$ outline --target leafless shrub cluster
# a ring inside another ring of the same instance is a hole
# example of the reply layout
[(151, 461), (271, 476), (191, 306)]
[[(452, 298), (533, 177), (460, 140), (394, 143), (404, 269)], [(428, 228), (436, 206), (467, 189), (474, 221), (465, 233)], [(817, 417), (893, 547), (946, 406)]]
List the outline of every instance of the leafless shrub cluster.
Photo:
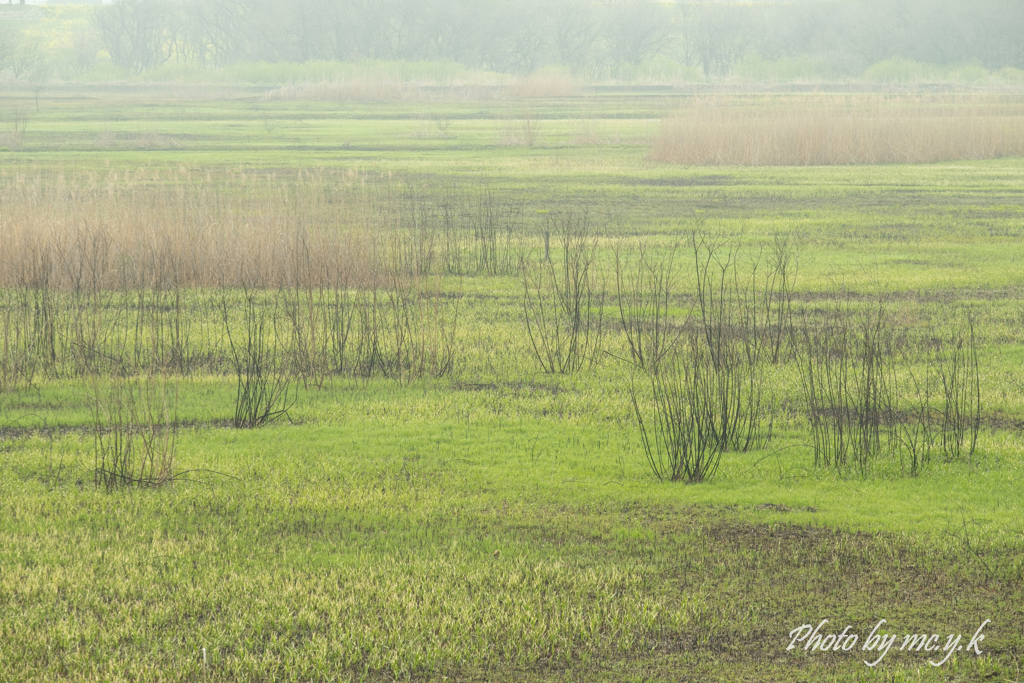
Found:
[(501, 121), (498, 131), (498, 144), (505, 146), (523, 146), (532, 147), (540, 143), (542, 127), (541, 123), (532, 112), (522, 112), (519, 116), (511, 115)]
[(424, 199), (386, 181), (377, 186), (346, 173), (336, 177), (304, 175), (299, 181), (235, 174), (222, 194), (208, 191), (203, 180), (186, 175), (167, 188), (158, 176), (141, 173), (122, 184), (115, 177), (102, 184), (72, 184), (63, 178), (0, 177), (4, 240), (0, 241), (0, 389), (31, 384), (37, 379), (112, 374), (124, 377), (155, 372), (187, 375), (199, 369), (215, 372), (236, 371), (250, 343), (224, 334), (247, 327), (238, 310), (266, 320), (265, 343), (271, 344), (278, 364), (307, 387), (322, 387), (330, 377), (388, 376), (400, 380), (451, 373), (455, 362), (459, 298), (456, 278), (463, 273), (504, 274), (516, 272), (522, 212), (487, 193), (460, 194), (454, 190)]
[(620, 322), (632, 360), (638, 368), (656, 373), (660, 362), (675, 346), (682, 332), (681, 323), (671, 317), (672, 307), (680, 305), (677, 299), (683, 286), (681, 269), (677, 260), (679, 249), (675, 246), (666, 254), (659, 256), (645, 242), (640, 241), (633, 250), (625, 250), (620, 243), (614, 248), (617, 300)]
[[(685, 292), (675, 250), (656, 258), (640, 250), (634, 266), (626, 270), (620, 257), (616, 261), (620, 317), (634, 365), (644, 378), (645, 388), (638, 388), (635, 375), (629, 389), (647, 461), (658, 478), (694, 482), (706, 481), (716, 473), (722, 452), (729, 450), (745, 451), (762, 447), (771, 436), (769, 403), (764, 392), (763, 365), (779, 358), (791, 301), (795, 259), (792, 242), (778, 237), (770, 260), (760, 253), (751, 261), (741, 260), (739, 251), (701, 231), (693, 231), (690, 242), (693, 267)], [(687, 311), (673, 322), (673, 303)]]
[[(542, 259), (524, 257), (522, 263), (524, 321), (534, 354), (545, 373), (571, 374), (597, 362), (602, 349), (605, 286), (597, 265), (597, 237), (592, 228), (589, 216), (585, 209), (568, 211), (549, 219), (549, 228), (553, 226), (557, 245), (554, 258), (547, 251)], [(550, 233), (550, 229), (545, 231), (546, 241)]]
[(936, 373), (941, 384), (942, 413), (941, 436), (943, 454), (947, 460), (962, 460), (965, 455), (968, 460), (974, 456), (980, 429), (981, 411), (979, 360), (973, 318), (969, 316), (956, 326), (951, 334), (938, 340), (933, 356)]
[(271, 296), (269, 301), (261, 301), (257, 291), (244, 288), (241, 294), (242, 319), (240, 329), (232, 330), (231, 317), (235, 304), (226, 292), (221, 301), (221, 310), (237, 382), (235, 409), (233, 423), (236, 428), (257, 428), (287, 414), (294, 399), (291, 389), (291, 377), (281, 356), (278, 340), (278, 297)]
[(152, 377), (144, 380), (119, 380), (114, 382), (105, 401), (100, 398), (98, 386), (96, 390), (93, 431), (95, 442), (95, 484), (110, 490), (123, 486), (154, 487), (171, 482), (174, 477), (173, 468), (176, 451), (176, 390), (165, 381)]
[(806, 354), (803, 380), (814, 445), (815, 465), (840, 469), (851, 467), (866, 474), (872, 460), (880, 455), (883, 448), (897, 447), (899, 434), (893, 429), (893, 418), (899, 411), (896, 359), (900, 352), (888, 312), (882, 306), (859, 319), (845, 306), (828, 311), (816, 325), (804, 324), (803, 329)]
[(140, 372), (157, 372), (187, 375), (196, 367), (203, 353), (193, 337), (194, 322), (190, 315), (198, 302), (182, 288), (110, 292), (97, 290), (73, 291), (59, 290), (43, 279), (17, 288), (0, 290), (0, 389), (32, 384), (37, 377), (64, 378), (103, 374), (125, 376)]
[(483, 189), (468, 196), (450, 186), (430, 197), (409, 193), (393, 196), (373, 208), (380, 224), (376, 232), (393, 234), (386, 253), (392, 270), (420, 274), (437, 271), (450, 275), (513, 275), (518, 273), (519, 259), (524, 246), (525, 224), (521, 202), (501, 201), (491, 190)]
[(986, 95), (955, 98), (884, 98), (877, 96), (814, 96), (798, 99), (742, 99), (723, 97), (697, 100), (691, 107), (664, 121), (650, 155), (656, 160), (695, 165), (819, 165), (901, 163), (925, 163), (958, 159), (981, 159), (1024, 154), (1024, 108), (1019, 103)]
[(802, 380), (817, 466), (868, 475), (878, 459), (899, 459), (907, 472), (915, 476), (930, 460), (933, 449), (939, 447), (946, 461), (970, 460), (974, 453), (980, 426), (981, 403), (978, 358), (973, 322), (969, 316), (946, 333), (913, 331), (897, 326), (892, 313), (881, 301), (869, 311), (855, 310), (850, 304), (836, 301), (813, 319), (803, 321)]

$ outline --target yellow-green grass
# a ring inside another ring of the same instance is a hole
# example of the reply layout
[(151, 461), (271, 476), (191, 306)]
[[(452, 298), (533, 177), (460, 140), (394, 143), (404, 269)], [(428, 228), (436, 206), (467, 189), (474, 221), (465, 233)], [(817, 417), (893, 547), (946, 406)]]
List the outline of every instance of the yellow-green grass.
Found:
[[(1017, 680), (1022, 662), (1022, 424), (1024, 417), (1020, 159), (911, 166), (694, 169), (650, 162), (645, 137), (678, 102), (649, 97), (537, 101), (510, 113), (503, 103), (445, 103), (438, 112), (396, 103), (378, 107), (247, 100), (187, 104), (46, 100), (17, 146), (0, 153), (0, 222), (29, 236), (106, 225), (126, 243), (178, 229), (173, 198), (189, 197), (192, 220), (214, 234), (231, 216), (257, 227), (246, 238), (299, 234), (312, 221), (334, 228), (370, 209), (345, 213), (300, 193), (366, 185), (377, 197), (415, 191), (427, 201), (452, 184), (469, 199), (488, 189), (503, 202), (523, 202), (522, 247), (536, 256), (549, 214), (588, 207), (600, 237), (598, 266), (611, 279), (612, 249), (643, 237), (662, 255), (698, 224), (752, 254), (777, 231), (800, 236), (797, 315), (836, 295), (865, 308), (882, 295), (902, 325), (947, 328), (962, 307), (975, 312), (981, 346), (983, 429), (973, 461), (946, 463), (938, 455), (914, 478), (896, 461), (878, 461), (867, 477), (815, 469), (793, 361), (768, 369), (775, 437), (763, 451), (725, 454), (719, 476), (704, 485), (659, 484), (646, 466), (629, 401), (624, 339), (614, 329), (616, 307), (606, 300), (609, 356), (577, 377), (545, 377), (532, 357), (522, 324), (521, 280), (511, 275), (445, 278), (442, 291), (461, 296), (456, 370), (442, 380), (330, 379), (324, 390), (302, 389), (288, 420), (255, 431), (231, 429), (235, 390), (215, 289), (183, 287), (194, 344), (215, 357), (171, 381), (178, 385), (177, 482), (159, 490), (105, 492), (93, 486), (93, 407), (106, 397), (110, 378), (93, 379), (68, 364), (0, 393), (0, 680), (424, 680)], [(823, 619), (865, 635), (883, 617), (895, 633), (971, 634), (989, 618), (984, 657), (960, 654), (940, 668), (923, 653), (892, 652), (874, 669), (860, 652), (829, 655), (786, 650), (791, 629)], [(500, 145), (502, 130), (533, 119), (541, 122), (535, 146)], [(111, 330), (127, 333), (133, 323), (114, 315), (123, 294), (115, 284), (101, 296)], [(117, 134), (181, 135), (181, 145), (147, 148)], [(25, 252), (4, 242), (5, 269), (24, 262)], [(232, 289), (225, 298), (237, 325), (242, 297)], [(52, 292), (63, 311), (72, 297), (63, 282)], [(451, 114), (448, 140), (434, 122)], [(109, 129), (113, 144), (94, 144)]]
[(207, 648), (207, 677), (220, 680), (441, 677), (558, 679), (568, 674), (619, 681), (624, 675), (677, 681), (681, 665), (708, 679), (848, 680), (912, 674), (927, 665), (920, 654), (894, 653), (876, 674), (857, 655), (829, 658), (785, 651), (790, 629), (825, 618), (864, 634), (882, 617), (898, 632), (972, 633), (985, 618), (993, 619), (983, 658), (961, 656), (942, 669), (924, 669), (925, 681), (996, 673), (1011, 681), (1019, 652), (1020, 501), (1016, 493), (1020, 455), (1010, 450), (967, 472), (935, 470), (919, 479), (852, 481), (808, 471), (805, 452), (730, 456), (719, 481), (702, 486), (659, 486), (642, 470), (626, 428), (549, 419), (517, 419), (467, 407), (468, 419), (437, 418), (437, 405), (461, 399), (386, 390), (341, 398), (350, 405), (342, 424), (332, 427), (327, 406), (318, 424), (271, 427), (258, 432), (206, 430), (181, 434), (179, 468), (194, 470), (165, 491), (105, 493), (92, 489), (88, 438), (9, 440), (1, 482), (5, 503), (2, 583), (5, 675), (14, 678), (130, 678), (157, 667), (168, 681), (203, 676), (201, 648)]

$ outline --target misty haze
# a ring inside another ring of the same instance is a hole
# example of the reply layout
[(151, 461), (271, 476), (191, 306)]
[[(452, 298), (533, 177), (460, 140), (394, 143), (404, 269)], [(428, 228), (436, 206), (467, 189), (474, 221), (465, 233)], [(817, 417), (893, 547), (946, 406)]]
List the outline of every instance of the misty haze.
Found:
[(1018, 0), (676, 0), (126, 0), (75, 2), (12, 1), (0, 6), (0, 681), (862, 681), (1020, 681), (1024, 660), (1024, 494), (1024, 4)]

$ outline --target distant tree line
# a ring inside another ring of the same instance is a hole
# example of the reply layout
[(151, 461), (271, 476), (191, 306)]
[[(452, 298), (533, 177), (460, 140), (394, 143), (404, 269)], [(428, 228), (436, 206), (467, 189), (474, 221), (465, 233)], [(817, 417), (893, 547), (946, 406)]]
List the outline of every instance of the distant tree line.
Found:
[(95, 36), (117, 67), (137, 73), (174, 59), (214, 67), (243, 61), (300, 62), (311, 60), (445, 60), (506, 73), (528, 73), (547, 65), (561, 65), (583, 76), (622, 64), (640, 64), (662, 54), (709, 76), (729, 74), (739, 58), (752, 53), (768, 60), (809, 56), (827, 62), (836, 75), (858, 75), (869, 65), (894, 57), (942, 65), (975, 61), (991, 69), (1024, 66), (1024, 2), (1017, 0), (810, 0), (787, 2), (586, 0), (119, 0), (95, 9)]

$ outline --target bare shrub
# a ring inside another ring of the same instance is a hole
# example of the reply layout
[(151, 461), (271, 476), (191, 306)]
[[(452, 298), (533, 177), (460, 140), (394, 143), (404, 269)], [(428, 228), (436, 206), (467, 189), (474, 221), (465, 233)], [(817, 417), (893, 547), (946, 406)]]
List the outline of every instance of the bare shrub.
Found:
[(110, 490), (123, 486), (154, 487), (169, 483), (174, 479), (173, 467), (176, 452), (177, 390), (164, 381), (154, 378), (144, 380), (118, 379), (113, 381), (106, 401), (100, 401), (98, 383), (94, 383), (95, 401), (93, 431), (95, 443), (95, 458), (94, 479), (96, 484)]
[(651, 247), (641, 240), (632, 253), (624, 250), (620, 242), (615, 249), (616, 291), (620, 322), (628, 345), (632, 362), (641, 369), (649, 369), (655, 374), (662, 359), (672, 351), (682, 332), (682, 325), (672, 325), (670, 311), (674, 298), (678, 297), (682, 286), (680, 265), (677, 261), (677, 248), (673, 247), (664, 255), (656, 255)]
[[(658, 262), (641, 253), (637, 261), (641, 268), (620, 287), (620, 313), (635, 367), (646, 376), (649, 389), (638, 389), (635, 379), (630, 386), (630, 395), (648, 464), (659, 479), (701, 482), (715, 475), (723, 451), (732, 450), (742, 452), (763, 447), (771, 438), (770, 403), (765, 391), (763, 365), (771, 359), (773, 336), (770, 321), (781, 319), (776, 310), (790, 296), (779, 293), (784, 259), (774, 258), (765, 268), (760, 254), (744, 267), (737, 248), (726, 247), (722, 241), (701, 230), (693, 230), (690, 241), (694, 279), (690, 311), (673, 327), (668, 312), (676, 281), (673, 262), (674, 252)], [(623, 281), (622, 255), (617, 255), (618, 280)]]
[(933, 375), (927, 365), (923, 371), (913, 369), (927, 363), (926, 344), (895, 324), (892, 312), (880, 300), (870, 311), (856, 311), (848, 304), (836, 301), (824, 311), (815, 323), (805, 318), (803, 327), (804, 347), (802, 381), (814, 446), (816, 466), (868, 475), (875, 461), (884, 458), (905, 458), (904, 467), (914, 476), (928, 462), (934, 437), (930, 401), (933, 391)]
[(436, 275), (402, 275), (393, 272), (386, 295), (389, 339), (387, 346), (388, 351), (383, 367), (386, 375), (400, 381), (409, 381), (425, 376), (441, 377), (452, 374), (455, 364), (455, 337), (458, 325), (459, 297), (447, 302), (442, 292), (442, 278)]
[(10, 390), (19, 385), (30, 386), (35, 378), (37, 370), (37, 341), (33, 324), (35, 319), (30, 301), (31, 292), (21, 290), (14, 292), (4, 289), (0, 294), (3, 299), (3, 305), (0, 311), (0, 323), (2, 323), (2, 357), (0, 357), (0, 390)]
[(53, 375), (57, 370), (59, 354), (58, 333), (62, 311), (55, 286), (53, 253), (34, 240), (24, 245), (24, 259), (13, 268), (14, 287), (7, 293), (9, 297), (4, 316), (4, 345), (3, 374), (8, 385), (23, 382), (26, 386), (31, 385), (38, 373)]
[(839, 307), (828, 311), (816, 325), (805, 323), (803, 328), (805, 349), (803, 384), (811, 426), (816, 466), (843, 470), (851, 467), (865, 474), (872, 459), (878, 456), (882, 447), (882, 411), (892, 405), (892, 385), (885, 353), (889, 328), (885, 310), (880, 306), (873, 316), (857, 323), (849, 309)]
[(947, 461), (957, 461), (965, 457), (969, 460), (973, 457), (977, 444), (981, 418), (981, 401), (979, 364), (974, 319), (969, 313), (962, 324), (958, 324), (949, 337), (940, 341), (935, 351), (936, 371), (941, 385), (943, 401), (941, 431), (942, 450)]
[(500, 123), (498, 134), (498, 144), (504, 146), (524, 146), (531, 147), (539, 144), (541, 133), (541, 122), (530, 112), (524, 112), (518, 117), (511, 116), (505, 119)]
[(291, 334), (290, 352), (293, 372), (299, 376), (307, 389), (311, 386), (321, 389), (332, 375), (341, 374), (349, 370), (348, 354), (355, 316), (355, 305), (350, 285), (350, 276), (345, 259), (327, 249), (320, 249), (311, 235), (298, 235), (293, 253), (295, 259), (294, 272), (295, 280), (292, 286), (281, 291), (285, 316), (288, 321)]
[(784, 359), (787, 342), (792, 349), (793, 321), (793, 299), (799, 268), (800, 247), (797, 236), (791, 234), (775, 233), (772, 238), (768, 260), (767, 275), (762, 288), (762, 303), (764, 310), (765, 330), (768, 348), (767, 352), (770, 360), (774, 365)]
[(640, 430), (643, 449), (649, 465), (658, 479), (698, 483), (710, 479), (717, 471), (725, 444), (721, 437), (717, 398), (725, 387), (718, 380), (723, 376), (715, 370), (706, 345), (698, 335), (690, 335), (686, 342), (672, 350), (670, 360), (662, 363), (657, 372), (649, 370), (645, 373), (650, 385), (651, 408), (642, 407), (640, 393), (632, 382), (630, 388), (631, 401)]
[(231, 310), (232, 306), (228, 292), (222, 296), (221, 313), (237, 379), (237, 387), (233, 425), (238, 428), (257, 428), (286, 415), (294, 401), (290, 378), (279, 350), (277, 322), (278, 305), (277, 296), (261, 298), (256, 291), (247, 288), (242, 290), (242, 319), (240, 331), (232, 332)]
[(816, 466), (868, 475), (877, 459), (899, 459), (904, 471), (912, 476), (919, 474), (930, 460), (937, 441), (947, 462), (971, 458), (976, 447), (981, 417), (980, 382), (973, 319), (956, 323), (951, 334), (911, 330), (897, 326), (893, 313), (881, 300), (869, 311), (857, 310), (848, 302), (834, 301), (812, 321), (805, 316), (803, 327), (802, 382), (813, 439)]
[(516, 271), (518, 263), (518, 252), (521, 246), (522, 226), (522, 210), (521, 203), (512, 202), (500, 203), (492, 192), (485, 192), (472, 207), (470, 216), (472, 233), (470, 252), (471, 262), (475, 264), (475, 272), (496, 275), (512, 274)]
[(769, 411), (763, 387), (763, 366), (769, 352), (770, 324), (774, 313), (768, 302), (776, 301), (775, 290), (779, 279), (763, 267), (760, 252), (743, 274), (738, 249), (726, 246), (718, 239), (703, 231), (695, 230), (691, 233), (691, 247), (694, 259), (696, 307), (699, 323), (699, 333), (703, 338), (715, 374), (714, 399), (718, 406), (718, 436), (722, 441), (722, 448), (743, 451), (761, 447), (770, 439), (771, 428), (763, 425)]
[(395, 230), (381, 239), (378, 246), (381, 255), (375, 257), (378, 268), (373, 280), (355, 291), (338, 285), (328, 295), (331, 301), (317, 304), (326, 316), (330, 351), (335, 370), (359, 378), (382, 376), (405, 382), (428, 376), (441, 377), (454, 372), (457, 352), (456, 340), (462, 289), (452, 292), (434, 256), (434, 229), (412, 230)]
[(452, 188), (447, 188), (432, 211), (439, 221), (438, 237), (440, 246), (438, 252), (444, 272), (449, 274), (502, 275), (518, 274), (519, 262), (525, 230), (521, 201), (500, 199), (490, 188), (471, 193), (459, 192)]
[(523, 258), (521, 266), (524, 292), (523, 303), (525, 323), (534, 354), (545, 373), (571, 374), (591, 365), (597, 360), (602, 345), (605, 289), (596, 267), (597, 240), (592, 230), (588, 213), (584, 210), (570, 211), (549, 219), (554, 225), (556, 238), (560, 244), (560, 259), (539, 260)]

